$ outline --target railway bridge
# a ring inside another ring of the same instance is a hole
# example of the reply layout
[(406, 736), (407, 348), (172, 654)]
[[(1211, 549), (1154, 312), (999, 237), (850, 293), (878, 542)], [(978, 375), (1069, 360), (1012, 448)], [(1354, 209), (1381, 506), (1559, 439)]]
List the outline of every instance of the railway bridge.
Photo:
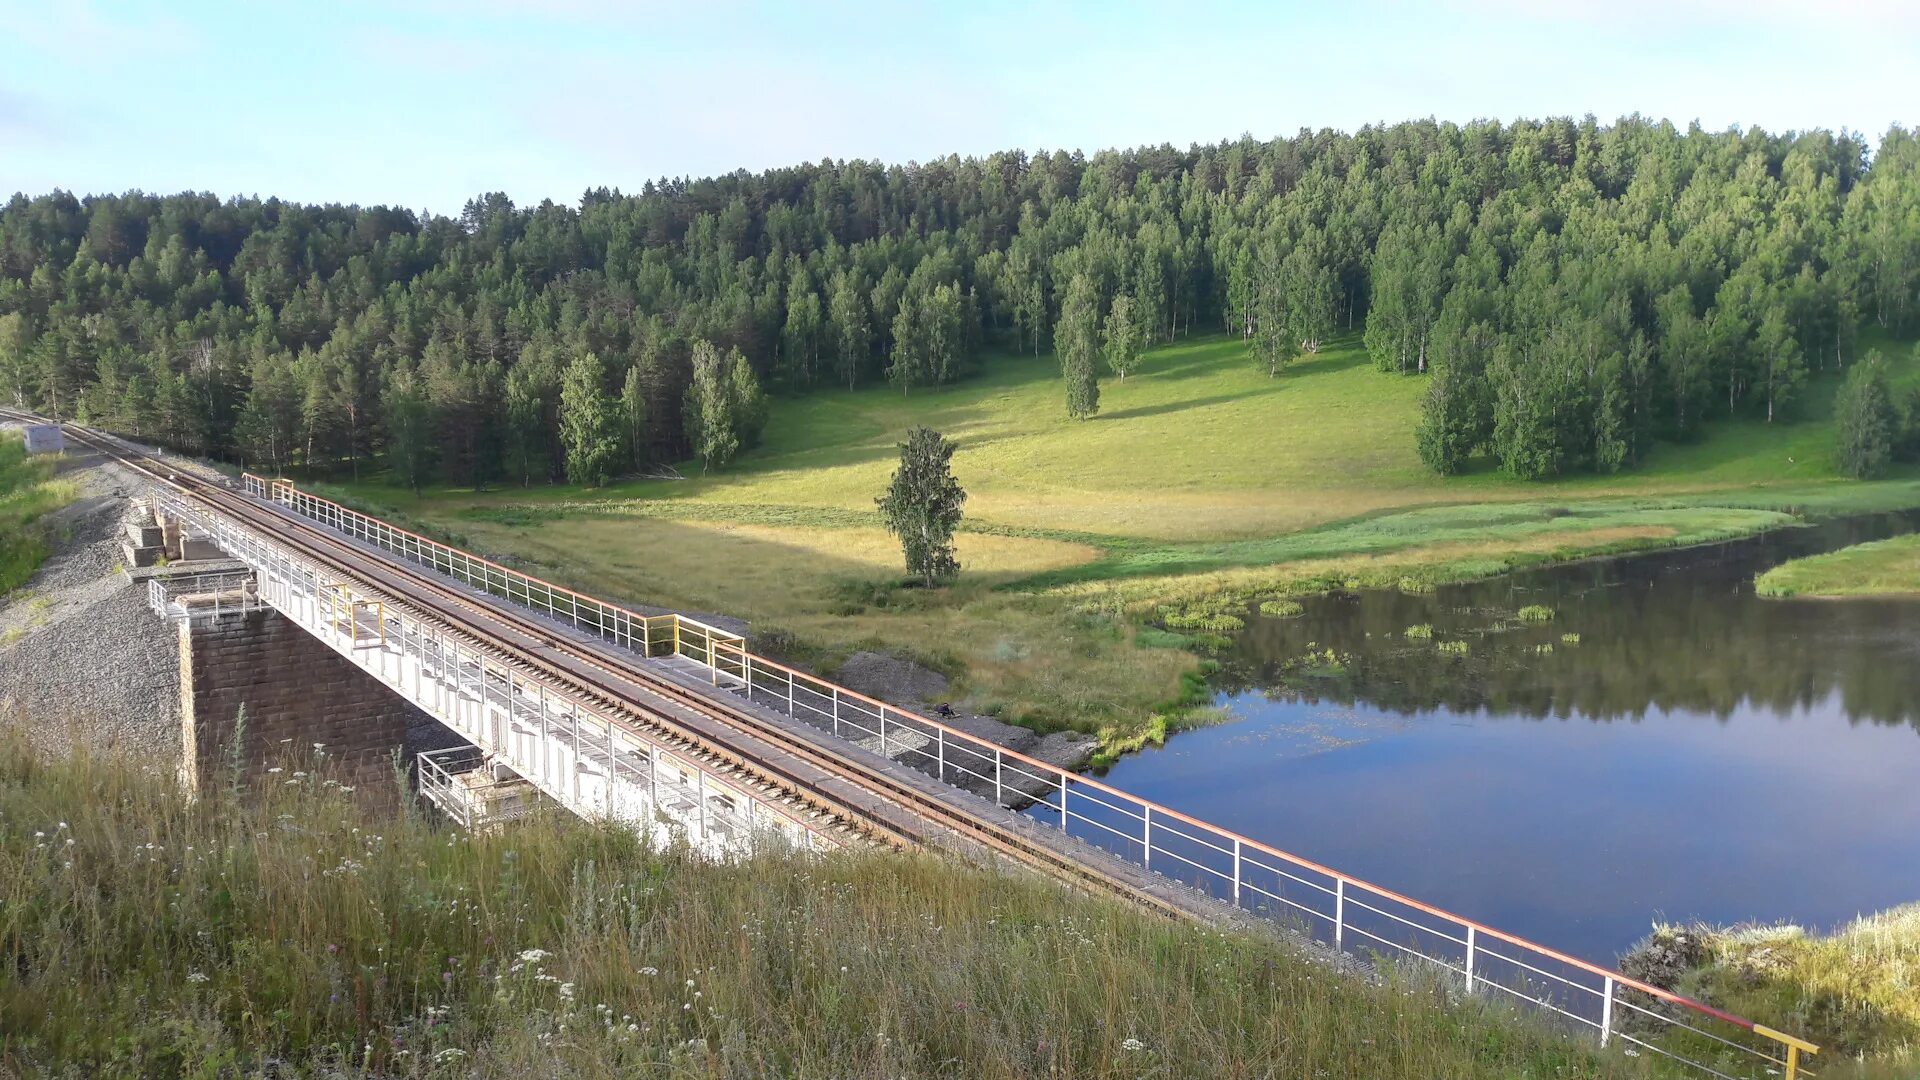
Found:
[[(767, 844), (818, 851), (857, 843), (935, 848), (978, 860), (1007, 861), (1180, 918), (1263, 921), (1352, 968), (1409, 967), (1456, 989), (1538, 1012), (1600, 1046), (1662, 1057), (1692, 1073), (1727, 1078), (1806, 1076), (1811, 1043), (1436, 907), (756, 655), (741, 636), (679, 614), (646, 615), (561, 587), (311, 494), (280, 478), (217, 479), (111, 435), (66, 424), (67, 443), (109, 456), (141, 476), (165, 526), (211, 542), (239, 564), (224, 577), (170, 592), (156, 584), (155, 603), (204, 620), (244, 620), (270, 610), (372, 681), (457, 732), (471, 748), (420, 756), (419, 790), (469, 826), (513, 811), (489, 791), (522, 784), (581, 817), (618, 822), (659, 839), (678, 838), (715, 857), (733, 857)], [(0, 418), (39, 420), (0, 408)]]

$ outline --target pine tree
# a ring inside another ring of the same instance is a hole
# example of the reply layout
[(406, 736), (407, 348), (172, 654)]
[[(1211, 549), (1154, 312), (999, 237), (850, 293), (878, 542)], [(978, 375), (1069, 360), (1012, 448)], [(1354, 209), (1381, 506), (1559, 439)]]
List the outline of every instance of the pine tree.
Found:
[(16, 311), (0, 315), (0, 398), (17, 407), (26, 407), (29, 403), (32, 378), (29, 345), (31, 336), (24, 316)]
[(621, 454), (621, 421), (618, 406), (604, 390), (605, 367), (596, 353), (585, 351), (577, 355), (563, 375), (560, 397), (560, 422), (562, 439), (566, 449), (566, 469), (569, 482), (597, 487), (605, 484), (611, 477)]
[(290, 359), (276, 348), (257, 347), (250, 371), (250, 385), (235, 425), (235, 439), (239, 448), (249, 461), (266, 465), (277, 473), (283, 472), (289, 463), (298, 438), (301, 415), (301, 391)]
[(386, 455), (389, 468), (397, 478), (418, 496), (430, 474), (433, 458), (432, 408), (419, 375), (410, 364), (400, 364), (390, 372), (382, 399), (382, 410), (386, 431)]
[(955, 576), (960, 570), (952, 537), (961, 517), (966, 494), (952, 474), (951, 465), (954, 444), (930, 428), (918, 426), (910, 430), (906, 442), (899, 444), (900, 462), (893, 475), (887, 492), (876, 501), (888, 531), (900, 539), (907, 571), (930, 588)]

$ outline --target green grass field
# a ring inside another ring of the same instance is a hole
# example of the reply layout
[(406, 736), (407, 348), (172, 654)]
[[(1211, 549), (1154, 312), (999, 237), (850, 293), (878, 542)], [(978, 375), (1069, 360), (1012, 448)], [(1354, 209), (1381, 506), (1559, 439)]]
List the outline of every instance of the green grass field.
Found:
[[(904, 395), (886, 388), (824, 392), (776, 403), (763, 445), (724, 471), (679, 481), (633, 481), (595, 490), (566, 487), (411, 493), (372, 481), (342, 491), (351, 500), (457, 534), (486, 551), (514, 555), (567, 582), (637, 602), (744, 616), (826, 669), (856, 648), (880, 648), (916, 657), (959, 677), (970, 704), (1045, 728), (1073, 726), (1121, 738), (1140, 732), (1196, 662), (1184, 652), (1141, 645), (1138, 618), (1168, 604), (1254, 600), (1332, 586), (1473, 577), (1545, 560), (1719, 539), (1777, 526), (1804, 514), (1920, 505), (1920, 472), (1866, 485), (1838, 479), (1831, 468), (1833, 376), (1812, 379), (1797, 422), (1723, 421), (1692, 445), (1658, 444), (1640, 471), (1539, 483), (1511, 480), (1483, 461), (1465, 476), (1438, 479), (1420, 466), (1412, 442), (1423, 381), (1375, 371), (1352, 334), (1273, 379), (1249, 361), (1239, 340), (1211, 336), (1151, 351), (1137, 375), (1103, 381), (1100, 416), (1072, 422), (1052, 357), (994, 356), (982, 375), (954, 386)], [(958, 584), (936, 593), (900, 589), (898, 552), (873, 510), (906, 429), (929, 424), (959, 443), (953, 469), (969, 493)], [(1901, 381), (1920, 379), (1905, 346), (1868, 337), (1891, 355)]]
[(1851, 546), (1837, 551), (1793, 560), (1768, 570), (1756, 578), (1756, 590), (1760, 595), (1778, 597), (1817, 597), (1920, 596), (1920, 536), (1909, 535)]
[(50, 544), (39, 524), (39, 518), (72, 500), (76, 491), (69, 482), (54, 479), (52, 459), (28, 459), (22, 438), (14, 432), (0, 433), (0, 598), (26, 582), (50, 552)]

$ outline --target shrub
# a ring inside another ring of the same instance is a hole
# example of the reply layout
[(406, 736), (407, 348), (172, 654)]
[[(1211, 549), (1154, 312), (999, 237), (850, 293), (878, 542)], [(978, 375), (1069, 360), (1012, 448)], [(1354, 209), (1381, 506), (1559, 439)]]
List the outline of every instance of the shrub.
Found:
[(1433, 632), (1432, 627), (1428, 624), (1416, 624), (1407, 628), (1404, 633), (1407, 638), (1424, 640), (1431, 639)]
[(1522, 607), (1517, 613), (1519, 618), (1524, 621), (1535, 622), (1544, 622), (1552, 620), (1555, 616), (1554, 610), (1544, 605), (1533, 604)]
[(1300, 602), (1289, 599), (1270, 599), (1261, 602), (1259, 608), (1260, 614), (1272, 617), (1296, 617), (1304, 614), (1304, 607)]

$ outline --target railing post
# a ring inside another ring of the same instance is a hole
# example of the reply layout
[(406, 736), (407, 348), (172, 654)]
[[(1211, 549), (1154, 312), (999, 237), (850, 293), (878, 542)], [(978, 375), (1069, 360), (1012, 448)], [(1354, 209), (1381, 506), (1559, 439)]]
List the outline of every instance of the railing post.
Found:
[(1466, 993), (1471, 994), (1474, 990), (1474, 966), (1476, 947), (1476, 928), (1470, 924), (1467, 928), (1466, 944), (1465, 975)]
[(1234, 906), (1238, 908), (1241, 902), (1242, 844), (1242, 840), (1236, 837), (1233, 842), (1232, 856), (1233, 860), (1232, 891), (1232, 899)]
[(1337, 949), (1343, 948), (1345, 891), (1345, 878), (1336, 878), (1336, 907), (1334, 931), (1334, 942)]
[(836, 737), (840, 735), (840, 720), (839, 691), (837, 686), (833, 686), (831, 690), (831, 706), (833, 729), (833, 733)]
[(608, 770), (604, 784), (606, 789), (605, 800), (605, 811), (607, 818), (611, 821), (614, 804), (614, 782), (617, 776), (618, 758), (614, 743), (614, 730), (610, 717), (605, 718), (608, 761)]
[(793, 671), (789, 668), (787, 675), (788, 691), (787, 695), (789, 716), (797, 719), (797, 707), (795, 701), (795, 677)]
[(698, 805), (698, 825), (703, 843), (710, 841), (706, 784), (706, 775), (704, 771), (696, 766), (695, 770)]
[(945, 783), (945, 749), (944, 728), (936, 728), (936, 755), (938, 779)]
[(1607, 1047), (1611, 1039), (1614, 997), (1614, 979), (1610, 976), (1605, 979), (1603, 1005), (1600, 1033), (1600, 1044), (1602, 1048)]
[(570, 706), (569, 713), (573, 736), (574, 752), (571, 791), (576, 806), (580, 800), (580, 774), (583, 763), (581, 751), (581, 714), (577, 706)]
[(882, 757), (889, 757), (886, 720), (886, 709), (883, 703), (879, 710), (878, 717), (879, 745), (879, 752)]
[(1003, 756), (997, 748), (994, 755), (995, 769), (995, 800), (997, 806), (1004, 806), (1003, 785), (1002, 779), (1003, 773)]
[(1068, 779), (1066, 771), (1062, 770), (1060, 774), (1060, 805), (1061, 819), (1060, 826), (1063, 832), (1068, 831), (1069, 818), (1068, 805)]
[(1143, 822), (1143, 868), (1151, 869), (1151, 826), (1152, 808), (1151, 804), (1145, 804), (1142, 818)]

